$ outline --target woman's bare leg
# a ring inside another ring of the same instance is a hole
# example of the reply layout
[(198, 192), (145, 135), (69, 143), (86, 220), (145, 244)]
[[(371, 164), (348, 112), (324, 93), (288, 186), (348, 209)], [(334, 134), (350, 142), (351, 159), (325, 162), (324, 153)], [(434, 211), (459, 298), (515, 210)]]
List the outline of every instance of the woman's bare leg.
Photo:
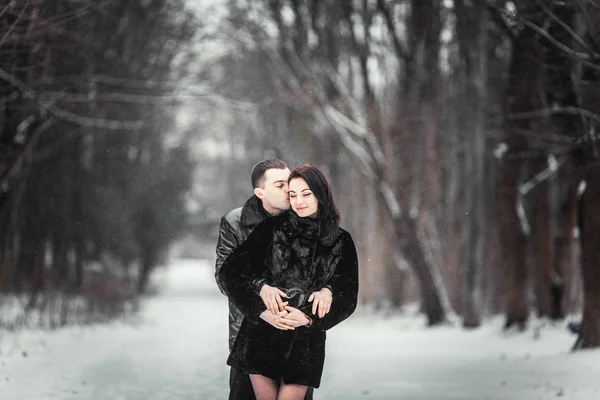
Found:
[(279, 389), (277, 400), (303, 400), (306, 394), (308, 387), (303, 385), (293, 384), (286, 384), (282, 383)]
[(279, 386), (276, 381), (262, 375), (256, 374), (249, 374), (250, 378), (257, 400), (277, 400), (278, 390), (279, 392)]

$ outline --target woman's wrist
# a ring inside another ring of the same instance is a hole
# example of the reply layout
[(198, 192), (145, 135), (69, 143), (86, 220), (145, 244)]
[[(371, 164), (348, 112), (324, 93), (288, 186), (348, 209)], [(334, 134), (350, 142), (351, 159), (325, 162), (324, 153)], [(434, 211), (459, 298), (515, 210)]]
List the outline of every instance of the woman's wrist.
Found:
[(304, 314), (308, 321), (308, 322), (303, 326), (308, 327), (312, 326), (313, 322), (312, 318), (305, 314)]
[(252, 283), (256, 292), (259, 296), (262, 289), (266, 284), (267, 286), (267, 280), (263, 278), (256, 278)]

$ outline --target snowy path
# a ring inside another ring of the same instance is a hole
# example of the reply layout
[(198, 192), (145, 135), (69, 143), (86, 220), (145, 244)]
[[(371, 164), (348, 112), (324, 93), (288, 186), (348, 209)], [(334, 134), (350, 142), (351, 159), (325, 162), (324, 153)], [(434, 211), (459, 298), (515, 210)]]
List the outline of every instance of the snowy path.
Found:
[[(141, 322), (137, 324), (118, 323), (99, 327), (79, 327), (50, 332), (24, 332), (17, 336), (0, 335), (0, 400), (115, 400), (226, 399), (228, 368), (224, 363), (227, 351), (226, 300), (214, 286), (211, 265), (197, 261), (178, 261), (157, 277), (164, 286), (162, 294), (148, 301), (141, 312)], [(348, 399), (410, 399), (455, 400), (545, 399), (600, 400), (600, 352), (567, 353), (574, 338), (565, 331), (564, 324), (542, 328), (540, 340), (535, 340), (531, 332), (515, 335), (500, 334), (498, 321), (491, 321), (483, 328), (470, 333), (451, 327), (424, 330), (420, 318), (402, 316), (386, 319), (359, 311), (348, 321), (328, 333), (327, 357), (322, 387), (314, 393), (317, 400)]]

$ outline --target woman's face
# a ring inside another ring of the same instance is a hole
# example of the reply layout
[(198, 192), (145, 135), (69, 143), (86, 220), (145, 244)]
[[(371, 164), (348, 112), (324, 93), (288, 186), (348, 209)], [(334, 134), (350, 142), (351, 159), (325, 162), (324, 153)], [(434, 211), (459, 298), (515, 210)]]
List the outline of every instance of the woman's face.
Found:
[(290, 205), (299, 217), (309, 217), (313, 218), (316, 216), (318, 209), (318, 201), (304, 179), (297, 177), (299, 178), (294, 178), (290, 181), (289, 186)]

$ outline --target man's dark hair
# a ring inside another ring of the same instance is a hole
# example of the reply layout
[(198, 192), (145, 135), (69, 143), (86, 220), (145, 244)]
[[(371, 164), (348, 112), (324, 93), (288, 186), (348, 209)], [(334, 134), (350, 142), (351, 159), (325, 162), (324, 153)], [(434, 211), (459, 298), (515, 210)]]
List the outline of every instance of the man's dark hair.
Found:
[(340, 213), (335, 204), (331, 188), (324, 174), (317, 168), (311, 164), (303, 164), (293, 169), (290, 174), (288, 179), (288, 183), (295, 178), (300, 178), (304, 179), (315, 196), (318, 201), (318, 209), (316, 218), (320, 223), (320, 239), (324, 244), (329, 245), (333, 243), (337, 238), (339, 234)]
[(269, 159), (261, 161), (255, 165), (252, 169), (251, 174), (251, 181), (253, 189), (263, 187), (265, 182), (265, 174), (267, 170), (272, 169), (286, 169), (287, 165), (282, 160), (276, 159)]

